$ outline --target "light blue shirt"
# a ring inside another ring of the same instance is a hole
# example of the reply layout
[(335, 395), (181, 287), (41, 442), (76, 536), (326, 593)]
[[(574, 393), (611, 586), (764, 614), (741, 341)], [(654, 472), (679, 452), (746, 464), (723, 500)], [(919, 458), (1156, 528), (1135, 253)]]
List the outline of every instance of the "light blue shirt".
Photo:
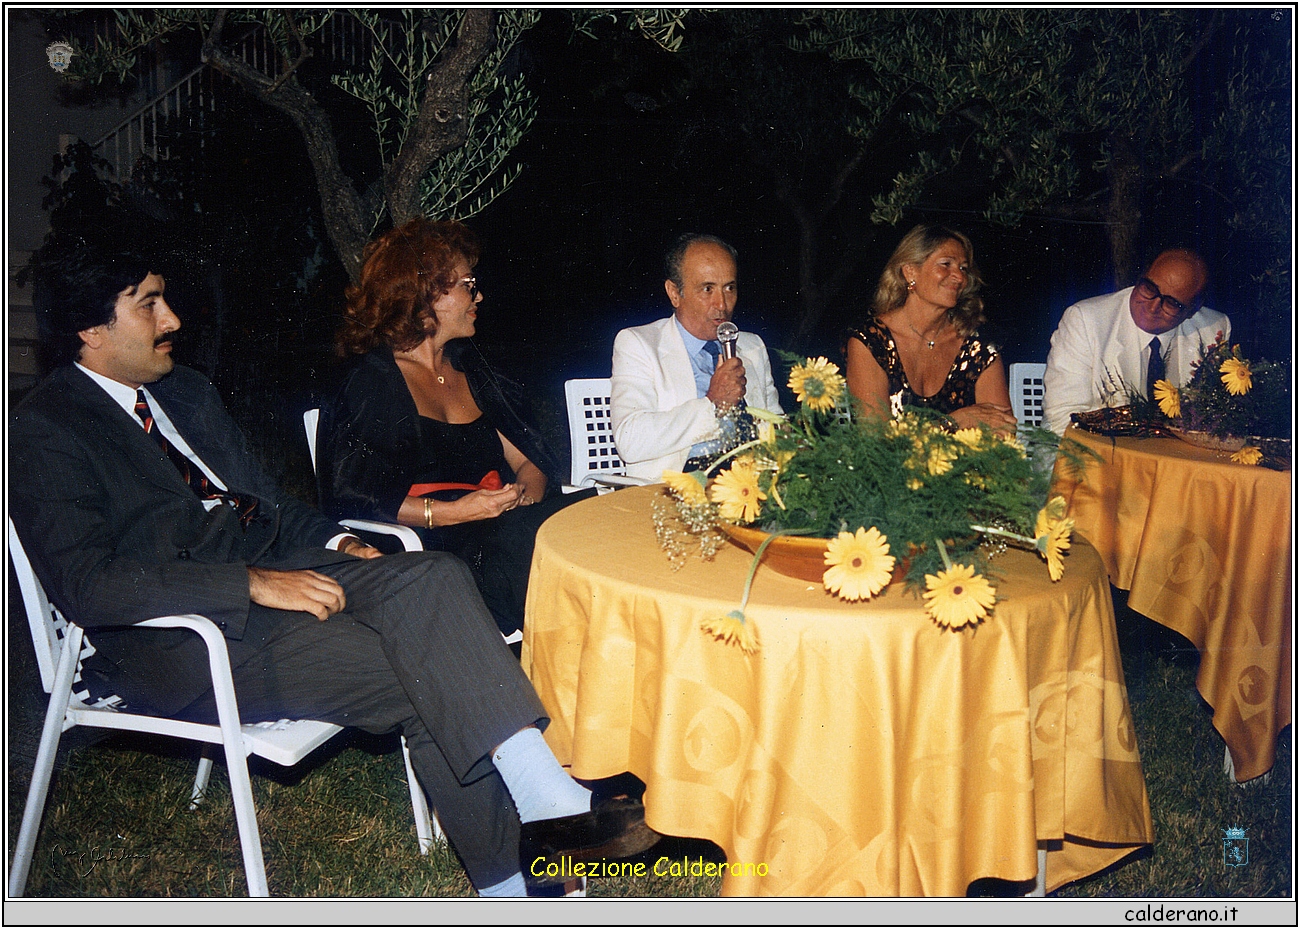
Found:
[(697, 398), (702, 398), (707, 394), (714, 371), (715, 363), (713, 356), (703, 350), (707, 340), (702, 340), (694, 336), (684, 328), (678, 319), (674, 315), (674, 322), (684, 342), (691, 364), (697, 391)]
[[(703, 349), (708, 340), (701, 340), (686, 330), (674, 315), (674, 323), (682, 337), (690, 361), (697, 390), (697, 398), (706, 397), (716, 365), (715, 357)], [(722, 439), (711, 439), (692, 445), (690, 452), (691, 457), (715, 454), (723, 447)]]

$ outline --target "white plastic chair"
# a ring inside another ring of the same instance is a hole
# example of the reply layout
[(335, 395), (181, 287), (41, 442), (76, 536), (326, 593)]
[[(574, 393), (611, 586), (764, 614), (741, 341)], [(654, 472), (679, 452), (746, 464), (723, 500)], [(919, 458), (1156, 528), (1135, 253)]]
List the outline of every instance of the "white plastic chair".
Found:
[[(406, 551), (423, 551), (423, 544), (417, 533), (409, 527), (394, 523), (360, 519), (338, 520), (341, 525), (361, 531), (367, 531), (394, 536), (399, 540)], [(317, 442), (320, 408), (311, 408), (303, 414), (304, 425), (313, 473), (317, 471)]]
[(584, 378), (565, 381), (565, 392), (571, 451), (571, 489), (595, 486), (611, 487), (638, 486), (649, 482), (629, 476), (614, 444), (610, 414), (610, 378)]
[[(403, 736), (402, 747), (407, 767), (408, 777), (422, 855), (426, 853), (433, 837), (444, 842), (444, 834), (436, 815), (427, 805), (422, 790), (419, 786), (410, 764), (409, 753)], [(418, 535), (410, 528), (399, 524), (359, 519), (338, 520), (344, 527), (393, 535), (400, 539), (406, 551), (423, 551), (423, 545)], [(312, 468), (315, 474), (317, 467), (318, 430), (320, 414), (319, 407), (305, 411), (303, 418)], [(585, 896), (586, 880), (582, 877), (576, 885), (572, 886), (566, 896)], [(522, 630), (516, 630), (509, 635), (502, 635), (506, 645), (521, 642), (523, 638)], [(608, 392), (608, 379), (606, 379), (606, 395)]]
[(1008, 377), (1013, 415), (1021, 426), (1039, 427), (1043, 424), (1043, 378), (1046, 365), (1041, 363), (1015, 363), (1010, 366)]
[[(10, 896), (21, 896), (25, 888), (61, 734), (77, 725), (149, 733), (223, 745), (250, 896), (269, 896), (246, 756), (251, 753), (285, 766), (294, 765), (341, 730), (341, 726), (314, 720), (288, 720), (240, 725), (225, 639), (214, 623), (199, 615), (165, 616), (136, 624), (143, 627), (187, 628), (201, 636), (207, 647), (219, 721), (216, 725), (149, 716), (117, 709), (121, 698), (106, 697), (91, 705), (88, 690), (72, 691), (81, 680), (81, 661), (95, 652), (93, 646), (85, 640), (82, 628), (66, 620), (51, 604), (33, 570), (12, 521), (8, 521), (8, 535), (10, 554), (23, 598), (43, 687), (50, 697), (7, 888)], [(204, 798), (212, 766), (212, 758), (204, 756), (200, 761), (191, 796), (191, 809)], [(408, 780), (417, 784), (408, 760)], [(421, 834), (421, 851), (429, 847)]]
[[(422, 541), (416, 532), (408, 526), (393, 523), (363, 519), (343, 519), (337, 521), (344, 527), (394, 536), (399, 539), (406, 551), (424, 551)], [(315, 474), (317, 469), (317, 443), (320, 408), (313, 408), (306, 411), (303, 416), (311, 463)], [(523, 637), (522, 630), (516, 630), (508, 636), (503, 636), (507, 644), (521, 642)], [(442, 830), (434, 816), (433, 825), (437, 835), (441, 840)]]

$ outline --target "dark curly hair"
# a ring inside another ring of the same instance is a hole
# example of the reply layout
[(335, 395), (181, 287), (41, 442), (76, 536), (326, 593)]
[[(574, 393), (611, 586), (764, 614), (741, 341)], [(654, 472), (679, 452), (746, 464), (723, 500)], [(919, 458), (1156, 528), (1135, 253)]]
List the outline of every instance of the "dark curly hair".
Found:
[(74, 235), (53, 236), (32, 258), (33, 300), (45, 360), (53, 367), (78, 361), (83, 344), (79, 332), (114, 321), (116, 301), (122, 292), (139, 284), (151, 273), (161, 273), (156, 263), (132, 248)]
[(336, 349), (340, 355), (363, 354), (382, 344), (399, 351), (410, 350), (427, 336), (424, 320), (432, 318), (431, 304), (457, 284), (455, 268), (462, 257), (473, 268), (481, 254), (478, 239), (464, 224), (454, 221), (431, 221), (421, 216), (387, 232), (366, 246), (359, 283), (348, 287), (344, 322), (336, 336)]

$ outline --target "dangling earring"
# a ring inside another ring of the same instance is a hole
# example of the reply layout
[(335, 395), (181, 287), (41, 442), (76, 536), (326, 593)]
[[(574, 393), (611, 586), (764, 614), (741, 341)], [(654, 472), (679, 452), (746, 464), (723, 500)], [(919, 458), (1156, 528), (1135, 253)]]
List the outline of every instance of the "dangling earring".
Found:
[(915, 287), (915, 281), (910, 279), (907, 283), (907, 290), (910, 292), (914, 291)]

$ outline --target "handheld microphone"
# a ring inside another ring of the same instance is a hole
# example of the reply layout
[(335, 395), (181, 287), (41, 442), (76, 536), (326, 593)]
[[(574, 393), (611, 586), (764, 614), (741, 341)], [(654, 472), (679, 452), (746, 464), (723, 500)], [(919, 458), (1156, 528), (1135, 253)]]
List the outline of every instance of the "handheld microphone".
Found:
[(739, 333), (738, 327), (730, 321), (726, 321), (718, 325), (716, 335), (720, 348), (720, 356), (724, 361), (736, 357), (736, 345)]

